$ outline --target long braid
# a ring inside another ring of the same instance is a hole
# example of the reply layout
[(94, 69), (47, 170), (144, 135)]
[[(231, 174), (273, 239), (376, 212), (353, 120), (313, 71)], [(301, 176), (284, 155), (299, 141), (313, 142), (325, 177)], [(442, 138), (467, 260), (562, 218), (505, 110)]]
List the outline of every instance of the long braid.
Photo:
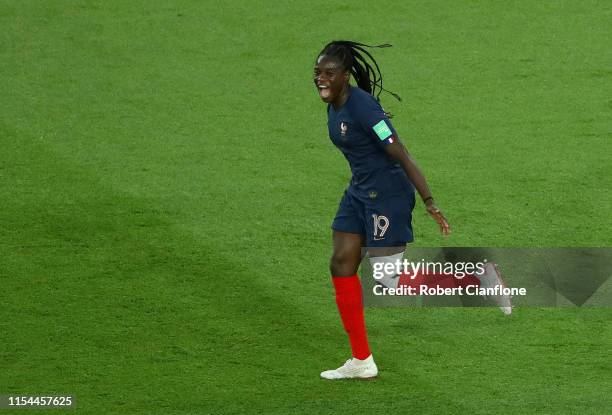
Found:
[(384, 88), (382, 74), (378, 64), (372, 55), (366, 48), (384, 48), (393, 46), (389, 44), (371, 45), (350, 41), (341, 40), (328, 43), (318, 55), (326, 55), (333, 56), (340, 60), (345, 70), (349, 70), (356, 82), (358, 87), (373, 95), (380, 102), (380, 94), (384, 91), (390, 94), (400, 101), (402, 100), (400, 96)]

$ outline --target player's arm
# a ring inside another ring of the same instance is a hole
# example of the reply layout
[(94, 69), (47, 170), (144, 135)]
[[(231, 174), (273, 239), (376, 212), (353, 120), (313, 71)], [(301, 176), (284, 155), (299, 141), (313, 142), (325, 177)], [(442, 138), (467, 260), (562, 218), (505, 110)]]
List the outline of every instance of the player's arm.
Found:
[(446, 236), (450, 233), (450, 225), (440, 210), (435, 204), (425, 178), (414, 160), (408, 152), (405, 147), (397, 138), (397, 133), (391, 124), (387, 116), (381, 106), (377, 102), (371, 101), (372, 106), (363, 105), (363, 111), (359, 114), (363, 126), (370, 135), (384, 150), (388, 156), (401, 165), (423, 200), (426, 206), (427, 211), (434, 220), (439, 224), (442, 234)]
[(427, 211), (437, 222), (443, 235), (447, 235), (451, 232), (449, 223), (440, 210), (436, 206), (427, 182), (416, 162), (401, 142), (397, 140), (391, 140), (389, 144), (384, 146), (386, 153), (394, 160), (399, 163), (415, 187), (425, 204)]

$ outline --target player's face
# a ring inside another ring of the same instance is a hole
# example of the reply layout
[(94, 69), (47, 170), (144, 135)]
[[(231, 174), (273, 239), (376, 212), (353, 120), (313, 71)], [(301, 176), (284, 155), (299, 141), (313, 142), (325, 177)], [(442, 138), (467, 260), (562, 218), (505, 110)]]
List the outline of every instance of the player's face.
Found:
[(333, 103), (338, 101), (348, 84), (349, 72), (345, 71), (341, 64), (337, 59), (331, 58), (325, 55), (320, 55), (314, 68), (314, 82), (317, 89), (322, 100), (327, 103)]

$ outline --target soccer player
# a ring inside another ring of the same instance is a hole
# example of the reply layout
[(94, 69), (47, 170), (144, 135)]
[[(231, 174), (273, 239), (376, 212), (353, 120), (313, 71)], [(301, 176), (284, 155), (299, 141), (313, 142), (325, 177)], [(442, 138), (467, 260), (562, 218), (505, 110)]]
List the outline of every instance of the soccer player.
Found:
[[(394, 262), (403, 257), (406, 244), (413, 241), (411, 219), (415, 201), (415, 188), (421, 198), (429, 215), (438, 223), (443, 235), (450, 234), (450, 225), (435, 203), (425, 178), (412, 157), (401, 142), (396, 131), (378, 101), (381, 91), (385, 91), (379, 66), (366, 48), (391, 46), (387, 45), (372, 46), (350, 41), (332, 41), (318, 55), (314, 69), (314, 82), (320, 97), (327, 105), (329, 136), (349, 162), (352, 174), (351, 181), (342, 198), (332, 226), (333, 251), (330, 266), (338, 309), (352, 348), (352, 358), (339, 368), (322, 372), (321, 377), (327, 379), (372, 378), (377, 376), (378, 370), (369, 348), (365, 325), (361, 285), (357, 273), (362, 257), (362, 248), (366, 248), (371, 262), (384, 261)], [(381, 282), (386, 285), (395, 285), (397, 276), (391, 274)], [(352, 75), (357, 86), (348, 83)]]

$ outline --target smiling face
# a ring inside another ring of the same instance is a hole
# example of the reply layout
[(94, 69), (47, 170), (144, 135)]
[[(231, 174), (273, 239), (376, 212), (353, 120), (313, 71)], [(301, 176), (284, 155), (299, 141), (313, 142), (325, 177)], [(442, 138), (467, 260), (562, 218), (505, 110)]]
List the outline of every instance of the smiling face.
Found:
[(331, 103), (337, 106), (342, 104), (345, 98), (349, 83), (350, 73), (343, 68), (338, 59), (325, 55), (320, 55), (314, 68), (314, 82), (317, 89), (322, 100), (327, 103)]

